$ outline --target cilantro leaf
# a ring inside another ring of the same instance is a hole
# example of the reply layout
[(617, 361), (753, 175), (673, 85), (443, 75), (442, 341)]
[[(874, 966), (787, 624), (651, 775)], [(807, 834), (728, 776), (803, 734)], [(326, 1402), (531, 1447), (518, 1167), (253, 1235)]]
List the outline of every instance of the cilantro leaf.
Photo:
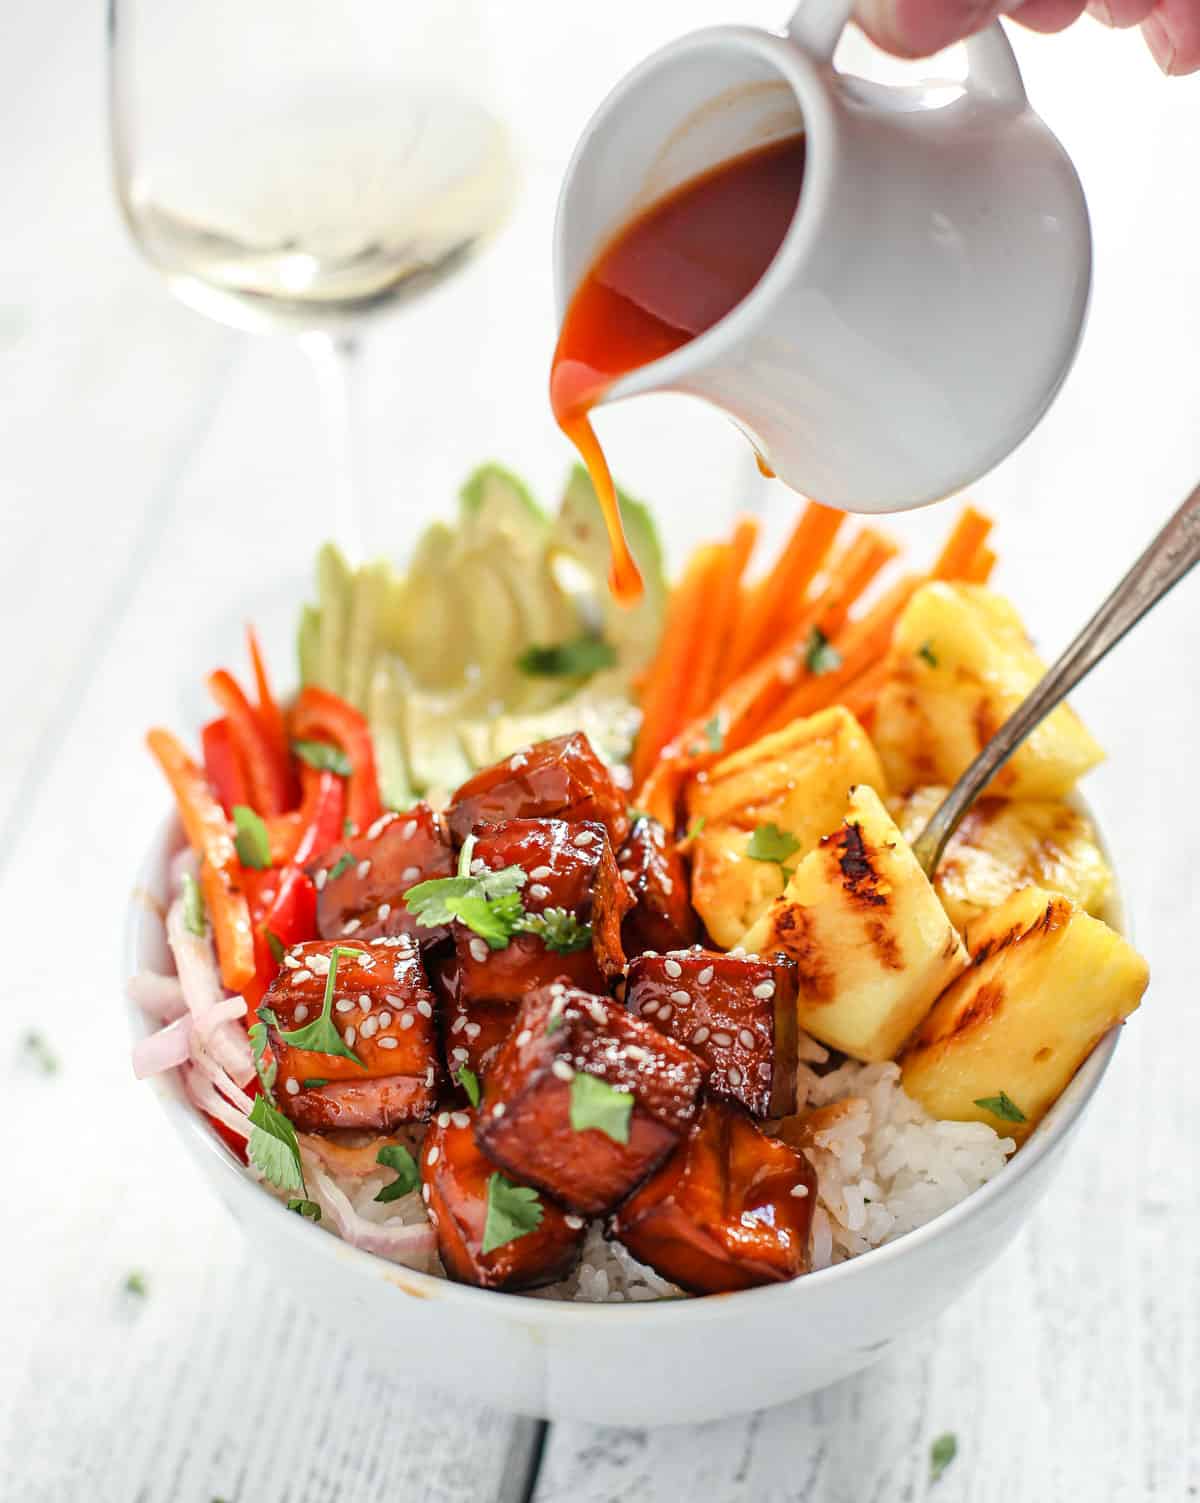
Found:
[(260, 1095), (254, 1101), (249, 1119), (252, 1125), (247, 1151), (252, 1164), (275, 1187), (286, 1192), (306, 1192), (297, 1138), (291, 1122)]
[(318, 1089), (328, 1084), (328, 1078), (318, 1077), (308, 1077), (301, 1082), (302, 1088), (306, 1090), (313, 1089)]
[(684, 838), (684, 843), (688, 843), (693, 841), (698, 838), (705, 828), (707, 821), (707, 817), (702, 815), (696, 818), (689, 827), (686, 832)]
[(207, 933), (207, 922), (203, 898), (198, 882), (190, 873), (184, 873), (182, 880), (182, 909), (185, 928), (192, 934), (202, 938)]
[(312, 1200), (299, 1198), (292, 1198), (287, 1201), (287, 1210), (318, 1223), (321, 1219), (321, 1210), (319, 1205)]
[(957, 1436), (951, 1432), (946, 1432), (936, 1438), (932, 1443), (930, 1449), (930, 1484), (938, 1482), (957, 1454)]
[(814, 625), (809, 634), (805, 649), (805, 663), (809, 672), (817, 677), (836, 670), (842, 663), (841, 653), (832, 645), (824, 631), (818, 626)]
[(335, 880), (351, 867), (355, 865), (354, 857), (345, 851), (335, 864), (329, 871), (327, 881)]
[(419, 1171), (414, 1157), (405, 1146), (397, 1144), (387, 1144), (378, 1151), (376, 1162), (396, 1171), (397, 1178), (382, 1188), (375, 1197), (376, 1202), (389, 1203), (411, 1193), (419, 1183)]
[(320, 771), (330, 771), (342, 777), (349, 777), (352, 771), (352, 764), (343, 750), (335, 745), (317, 740), (296, 740), (291, 743), (292, 753), (310, 766)]
[(541, 915), (522, 914), (515, 926), (517, 932), (527, 933), (540, 937), (546, 948), (556, 953), (568, 954), (587, 948), (592, 944), (592, 930), (590, 925), (580, 923), (573, 911), (560, 907), (549, 907)]
[(630, 1121), (634, 1100), (633, 1093), (614, 1087), (595, 1075), (580, 1071), (575, 1074), (570, 1087), (570, 1126), (576, 1132), (594, 1128), (621, 1144), (629, 1142)]
[(479, 1082), (475, 1072), (463, 1065), (455, 1074), (454, 1078), (467, 1096), (472, 1107), (477, 1108), (480, 1102), (481, 1094)]
[(277, 1015), (271, 1007), (260, 1004), (256, 1013), (257, 1018), (270, 1026), (278, 1028), (279, 1022)]
[(586, 633), (575, 639), (550, 645), (531, 645), (516, 660), (516, 666), (523, 673), (532, 677), (586, 677), (617, 662), (617, 653), (610, 643), (593, 633)]
[(528, 879), (525, 870), (515, 865), (496, 870), (471, 874), (475, 837), (469, 835), (460, 852), (457, 875), (449, 878), (431, 879), (409, 888), (404, 896), (405, 906), (421, 927), (437, 927), (458, 919), (495, 949), (503, 949), (525, 915), (519, 894)]
[(481, 1251), (486, 1254), (537, 1230), (541, 1223), (544, 1209), (537, 1192), (529, 1187), (514, 1184), (498, 1172), (493, 1172), (488, 1179), (486, 1216)]
[(492, 949), (502, 949), (506, 947), (523, 915), (523, 910), (519, 896), (513, 893), (492, 903), (484, 896), (472, 893), (456, 900), (452, 907), (453, 916), (486, 941)]
[(310, 1051), (346, 1058), (365, 1069), (365, 1063), (344, 1041), (332, 1019), (334, 991), (339, 959), (342, 955), (357, 957), (362, 955), (363, 951), (342, 946), (334, 946), (329, 955), (330, 965), (320, 1014), (313, 1022), (298, 1030), (280, 1031), (280, 1037), (291, 1046)]
[(997, 1096), (974, 1099), (974, 1104), (1002, 1120), (1015, 1123), (1023, 1123), (1027, 1121), (1026, 1115), (1002, 1089)]
[(286, 952), (285, 947), (279, 937), (268, 927), (264, 932), (267, 944), (273, 959), (277, 965), (281, 965)]
[(752, 834), (747, 850), (747, 856), (754, 861), (782, 864), (800, 849), (800, 843), (788, 832), (773, 822), (768, 822), (756, 827)]
[(938, 665), (938, 658), (933, 650), (931, 641), (926, 639), (917, 650), (916, 656), (925, 662), (929, 667), (936, 668)]
[(266, 825), (260, 816), (250, 807), (239, 804), (233, 806), (232, 813), (236, 831), (235, 845), (238, 858), (244, 868), (262, 870), (270, 867), (270, 841)]
[(251, 1025), (247, 1031), (249, 1040), (252, 1046), (254, 1066), (264, 1093), (270, 1101), (274, 1102), (273, 1090), (277, 1073), (277, 1064), (273, 1059), (269, 1067), (263, 1064), (267, 1041), (266, 1023), (262, 1020), (260, 1015), (260, 1020)]
[(139, 1270), (132, 1270), (126, 1277), (123, 1284), (124, 1292), (140, 1297), (146, 1296), (148, 1292), (148, 1285), (144, 1274)]

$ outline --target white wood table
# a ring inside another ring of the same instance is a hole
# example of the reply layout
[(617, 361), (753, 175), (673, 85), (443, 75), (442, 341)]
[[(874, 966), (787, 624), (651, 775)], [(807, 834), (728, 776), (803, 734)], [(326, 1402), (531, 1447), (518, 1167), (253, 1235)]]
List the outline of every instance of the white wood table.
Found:
[[(239, 338), (176, 307), (126, 243), (107, 189), (100, 6), (9, 6), (0, 61), (0, 415), (0, 689), (0, 904), (4, 934), (0, 1054), (4, 1083), (0, 1497), (13, 1503), (305, 1503), (496, 1499), (521, 1431), (510, 1419), (424, 1392), (363, 1361), (353, 1337), (295, 1303), (201, 1186), (164, 1128), (152, 1094), (134, 1085), (116, 974), (123, 908), (137, 857), (167, 800), (140, 742), (154, 720), (193, 730), (203, 712), (202, 673), (223, 658), (240, 667), (240, 622), (253, 614), (286, 666), (293, 610), (322, 527), (329, 478), (309, 373), (292, 345)], [(555, 1426), (548, 1437), (536, 1503), (687, 1498), (861, 1503), (926, 1497), (930, 1439), (952, 1430), (960, 1452), (933, 1495), (943, 1502), (1182, 1500), (1200, 1495), (1200, 1014), (1194, 958), (1200, 914), (1200, 578), (1187, 583), (1085, 687), (1078, 704), (1112, 755), (1091, 790), (1109, 829), (1155, 981), (1056, 1189), (999, 1267), (936, 1327), (864, 1376), (802, 1402), (726, 1423), (660, 1432)], [(1069, 39), (1020, 42), (1032, 93), (1075, 154), (1091, 198), (1098, 246), (1093, 316), (1080, 362), (1046, 424), (977, 494), (999, 520), (1000, 586), (1015, 595), (1047, 652), (1057, 649), (1200, 472), (1199, 80), (1163, 83), (1132, 38), (1113, 39), (1088, 22)], [(527, 165), (527, 194), (513, 227), (479, 267), (376, 334), (366, 375), (372, 485), (398, 547), (479, 457), (501, 457), (549, 487), (567, 461), (542, 396), (552, 325), (547, 259), (553, 188), (581, 119), (622, 67), (660, 39), (707, 19), (772, 19), (774, 6), (673, 4), (501, 8), (495, 54)], [(690, 518), (681, 539), (715, 526), (748, 483), (739, 444), (716, 417), (647, 404), (611, 426), (619, 470), (660, 504)], [(23, 1042), (32, 1029), (45, 1036), (60, 1065), (45, 1074)], [(902, 518), (895, 530), (922, 545), (945, 516)], [(143, 1296), (123, 1288), (132, 1271), (144, 1274)]]

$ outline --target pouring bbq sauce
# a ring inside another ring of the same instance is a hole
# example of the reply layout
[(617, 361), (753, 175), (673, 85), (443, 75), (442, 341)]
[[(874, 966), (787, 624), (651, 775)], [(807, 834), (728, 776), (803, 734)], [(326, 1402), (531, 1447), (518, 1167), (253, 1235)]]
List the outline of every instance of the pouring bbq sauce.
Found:
[(588, 414), (618, 378), (680, 348), (724, 318), (755, 287), (774, 258), (789, 228), (800, 194), (805, 158), (804, 136), (793, 136), (740, 155), (685, 183), (631, 221), (604, 248), (574, 294), (566, 312), (552, 364), (550, 394), (555, 418), (586, 464), (602, 508), (612, 547), (611, 587), (617, 599), (630, 604), (641, 595), (641, 578), (624, 536), (613, 480)]

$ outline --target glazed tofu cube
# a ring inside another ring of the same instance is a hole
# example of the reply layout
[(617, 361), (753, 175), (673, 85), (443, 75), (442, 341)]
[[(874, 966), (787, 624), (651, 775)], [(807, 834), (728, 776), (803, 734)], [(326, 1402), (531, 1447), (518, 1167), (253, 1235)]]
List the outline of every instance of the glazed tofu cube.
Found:
[(633, 899), (633, 906), (626, 915), (622, 927), (623, 948), (628, 956), (647, 949), (667, 950), (689, 946), (698, 937), (698, 924), (689, 899), (688, 885), (683, 863), (659, 822), (644, 816), (636, 819), (617, 856), (620, 875)]
[[(274, 1089), (279, 1107), (302, 1131), (319, 1132), (348, 1128), (388, 1132), (401, 1123), (427, 1120), (435, 1106), (440, 1075), (434, 1001), (415, 940), (405, 936), (367, 944), (312, 942), (292, 948), (258, 1008), (268, 1010), (268, 1041), (278, 1068)], [(312, 1027), (324, 1017), (335, 1038), (360, 1061), (319, 1047), (321, 1040), (289, 1041), (283, 1035)], [(323, 1009), (334, 949), (338, 952), (330, 1008)]]
[(318, 886), (317, 915), (318, 932), (323, 938), (356, 942), (411, 933), (426, 947), (445, 937), (447, 930), (419, 929), (404, 903), (404, 893), (420, 882), (454, 875), (455, 860), (447, 832), (439, 817), (424, 803), (403, 813), (383, 815), (369, 830), (337, 847), (313, 873)]
[[(475, 1140), (473, 1111), (441, 1112), (425, 1137), (421, 1155), (422, 1195), (437, 1236), (441, 1262), (450, 1279), (490, 1289), (526, 1289), (564, 1279), (576, 1266), (587, 1222), (532, 1191), (517, 1190), (480, 1151)], [(494, 1245), (494, 1238), (510, 1232), (518, 1233)]]
[(609, 1232), (637, 1258), (677, 1285), (696, 1294), (729, 1292), (794, 1278), (808, 1272), (811, 1225), (817, 1197), (817, 1176), (803, 1153), (765, 1134), (736, 1107), (709, 1101), (675, 1153), (613, 1216)]
[(796, 1042), (796, 982), (794, 965), (783, 957), (736, 956), (696, 949), (660, 955), (643, 955), (631, 962), (626, 987), (627, 1010), (686, 1045), (707, 1067), (706, 1089), (710, 1095), (739, 1103), (758, 1117), (780, 1117), (795, 1110)]
[(942, 991), (964, 970), (968, 960), (960, 939), (913, 854), (872, 788), (853, 789), (842, 823), (799, 863), (784, 892), (741, 942), (747, 950), (759, 953), (783, 952), (797, 963), (799, 1025), (824, 1043), (865, 1062), (890, 1059), (919, 1024)]
[(694, 1117), (703, 1069), (691, 1052), (631, 1015), (611, 999), (589, 995), (558, 981), (533, 993), (524, 1001), (513, 1029), (488, 1075), (477, 1127), (477, 1139), (485, 1155), (514, 1179), (539, 1187), (579, 1215), (598, 1215), (612, 1208), (671, 1152)]
[(458, 789), (447, 812), (452, 837), (460, 845), (471, 832), (491, 824), (519, 819), (558, 819), (569, 823), (598, 822), (605, 826), (615, 850), (624, 840), (629, 827), (625, 798), (584, 734), (574, 733), (538, 743), (476, 774)]
[(1148, 981), (1147, 963), (1121, 936), (1062, 897), (1028, 887), (967, 929), (967, 942), (974, 964), (940, 998), (901, 1059), (903, 1087), (935, 1117), (962, 1121), (979, 1120), (1020, 1142), (1028, 1136), (1102, 1037), (1138, 1007)]

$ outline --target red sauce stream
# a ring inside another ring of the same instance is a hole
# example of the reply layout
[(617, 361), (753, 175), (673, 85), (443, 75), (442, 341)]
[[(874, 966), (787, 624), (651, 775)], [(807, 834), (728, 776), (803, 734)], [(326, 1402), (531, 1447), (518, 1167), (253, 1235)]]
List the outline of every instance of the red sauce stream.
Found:
[(601, 505), (612, 548), (611, 588), (618, 599), (631, 604), (641, 596), (642, 581), (624, 535), (613, 480), (588, 414), (620, 377), (680, 348), (721, 320), (755, 287), (774, 258), (792, 221), (801, 190), (805, 157), (804, 136), (794, 136), (737, 157), (684, 184), (626, 225), (600, 254), (570, 301), (552, 363), (549, 395), (557, 422), (578, 450), (589, 471)]

